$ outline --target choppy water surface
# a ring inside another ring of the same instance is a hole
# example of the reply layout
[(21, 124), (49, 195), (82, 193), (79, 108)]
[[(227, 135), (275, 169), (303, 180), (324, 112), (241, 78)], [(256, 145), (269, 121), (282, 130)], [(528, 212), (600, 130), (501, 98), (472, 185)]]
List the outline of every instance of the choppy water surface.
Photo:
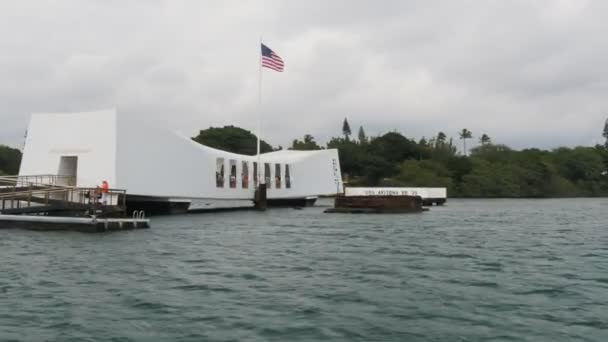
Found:
[(323, 208), (271, 210), (265, 213), (243, 212), (163, 217), (153, 219), (153, 229), (99, 234), (60, 232), (49, 233), (18, 230), (0, 230), (0, 341), (338, 341), (608, 341), (608, 199), (579, 199), (571, 200), (451, 200), (448, 206), (418, 215), (354, 215), (322, 214)]

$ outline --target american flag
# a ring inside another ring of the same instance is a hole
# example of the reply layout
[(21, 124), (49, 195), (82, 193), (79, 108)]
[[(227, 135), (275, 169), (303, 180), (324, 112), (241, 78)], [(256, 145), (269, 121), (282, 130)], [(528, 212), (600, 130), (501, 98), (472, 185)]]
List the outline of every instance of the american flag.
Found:
[(279, 72), (284, 72), (284, 63), (282, 59), (273, 51), (265, 45), (261, 43), (261, 52), (262, 56), (261, 60), (262, 66)]

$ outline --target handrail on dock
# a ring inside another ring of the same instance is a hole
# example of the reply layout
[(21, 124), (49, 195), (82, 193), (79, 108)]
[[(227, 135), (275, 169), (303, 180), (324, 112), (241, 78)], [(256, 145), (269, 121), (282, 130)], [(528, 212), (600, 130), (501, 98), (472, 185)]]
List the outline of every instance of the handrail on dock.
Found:
[[(42, 204), (46, 206), (57, 205), (66, 208), (94, 206), (102, 205), (102, 207), (112, 207), (123, 213), (126, 213), (126, 190), (122, 189), (109, 189), (102, 192), (100, 188), (82, 187), (60, 184), (56, 183), (75, 184), (74, 177), (70, 176), (54, 175), (33, 175), (29, 176), (0, 176), (0, 212), (9, 209), (21, 209), (21, 202), (26, 202), (26, 208), (30, 208), (32, 203)], [(105, 204), (97, 197), (102, 195), (106, 202)], [(8, 201), (11, 207), (6, 206)]]
[(0, 185), (14, 185), (18, 186), (39, 185), (52, 185), (61, 186), (64, 184), (59, 184), (59, 181), (63, 181), (66, 185), (71, 184), (75, 184), (75, 176), (63, 175), (43, 174), (41, 175), (24, 175), (4, 176), (0, 176)]

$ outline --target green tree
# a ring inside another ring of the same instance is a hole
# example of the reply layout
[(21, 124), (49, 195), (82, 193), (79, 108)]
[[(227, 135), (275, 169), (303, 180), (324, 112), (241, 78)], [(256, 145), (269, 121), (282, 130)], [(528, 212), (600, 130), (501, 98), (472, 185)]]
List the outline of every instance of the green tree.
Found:
[[(368, 157), (369, 155), (364, 147), (360, 144), (356, 144), (351, 141), (341, 137), (333, 137), (327, 144), (327, 149), (338, 149), (341, 169), (344, 174), (350, 176), (357, 176), (365, 179), (365, 171), (366, 163), (369, 163)], [(364, 180), (363, 185), (367, 184)]]
[(301, 141), (297, 139), (293, 139), (292, 146), (288, 149), (293, 150), (320, 150), (321, 148), (315, 141), (313, 136), (309, 134), (306, 134)]
[(415, 141), (411, 140), (396, 132), (390, 132), (370, 140), (369, 146), (366, 152), (379, 157), (387, 161), (392, 164), (398, 164), (407, 159), (418, 159), (419, 155), (418, 147)]
[(478, 197), (540, 197), (563, 196), (608, 196), (608, 149), (600, 145), (593, 147), (562, 148), (551, 151), (532, 148), (519, 151), (513, 150), (507, 146), (493, 143), (482, 135), (480, 146), (466, 150), (466, 139), (472, 138), (471, 132), (464, 128), (465, 134), (460, 134), (466, 154), (458, 155), (452, 139), (441, 132), (429, 140), (422, 138), (418, 142), (411, 140), (397, 132), (391, 132), (369, 139), (368, 144), (362, 144), (343, 136), (330, 139), (327, 148), (338, 148), (342, 172), (350, 185), (374, 186), (378, 185), (401, 186), (447, 186), (451, 196)]
[(21, 152), (17, 149), (9, 147), (4, 145), (0, 145), (0, 174), (14, 175), (18, 174), (22, 156)]
[(607, 119), (604, 126), (603, 132), (602, 134), (605, 139), (605, 142), (604, 147), (608, 149), (608, 119)]
[(465, 157), (467, 155), (466, 140), (472, 138), (472, 132), (465, 128), (463, 128), (459, 133), (459, 138), (463, 140), (463, 149)]
[(436, 138), (431, 140), (430, 145), (432, 148), (428, 157), (439, 162), (444, 163), (448, 161), (452, 157), (456, 154), (456, 149), (451, 138), (446, 142), (447, 136), (443, 132), (439, 132)]
[(488, 135), (484, 133), (479, 140), (480, 144), (483, 145), (491, 144), (491, 139)]
[(449, 170), (445, 166), (440, 163), (429, 160), (424, 160), (420, 161), (416, 160), (405, 160), (400, 166), (398, 174), (391, 178), (383, 182), (383, 185), (392, 186), (409, 186), (432, 187), (447, 187), (450, 193), (453, 185)]
[(347, 119), (346, 117), (343, 122), (342, 131), (343, 134), (346, 140), (349, 140), (349, 138), (351, 134), (351, 129)]
[(363, 144), (367, 143), (367, 137), (362, 126), (360, 126), (358, 133), (358, 137), (359, 143)]
[(483, 159), (492, 163), (502, 162), (507, 163), (512, 160), (512, 156), (515, 152), (511, 150), (508, 146), (500, 144), (495, 145), (493, 144), (489, 144), (487, 145), (482, 145), (471, 149), (470, 154), (473, 158)]
[[(206, 146), (234, 153), (249, 155), (257, 155), (257, 137), (249, 131), (235, 126), (225, 126), (221, 128), (211, 127), (205, 130), (201, 130), (197, 136), (192, 138), (195, 141)], [(264, 153), (273, 151), (273, 147), (263, 140), (260, 140), (260, 149), (261, 153)]]
[(440, 146), (444, 144), (445, 144), (446, 140), (447, 137), (445, 133), (441, 132), (439, 132), (437, 136), (435, 141), (436, 143), (436, 147)]
[(472, 171), (473, 165), (471, 159), (464, 156), (459, 156), (453, 155), (455, 156), (450, 157), (445, 164), (449, 170), (452, 178), (455, 183), (462, 182), (463, 178)]

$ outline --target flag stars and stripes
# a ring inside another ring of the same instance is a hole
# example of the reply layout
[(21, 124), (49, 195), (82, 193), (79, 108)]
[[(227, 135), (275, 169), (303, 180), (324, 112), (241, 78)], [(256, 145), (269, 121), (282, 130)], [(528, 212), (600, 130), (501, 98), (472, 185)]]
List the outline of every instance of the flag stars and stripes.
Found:
[(272, 50), (265, 45), (261, 43), (261, 52), (262, 56), (261, 60), (262, 66), (279, 72), (284, 72), (284, 63), (281, 57), (279, 56)]

